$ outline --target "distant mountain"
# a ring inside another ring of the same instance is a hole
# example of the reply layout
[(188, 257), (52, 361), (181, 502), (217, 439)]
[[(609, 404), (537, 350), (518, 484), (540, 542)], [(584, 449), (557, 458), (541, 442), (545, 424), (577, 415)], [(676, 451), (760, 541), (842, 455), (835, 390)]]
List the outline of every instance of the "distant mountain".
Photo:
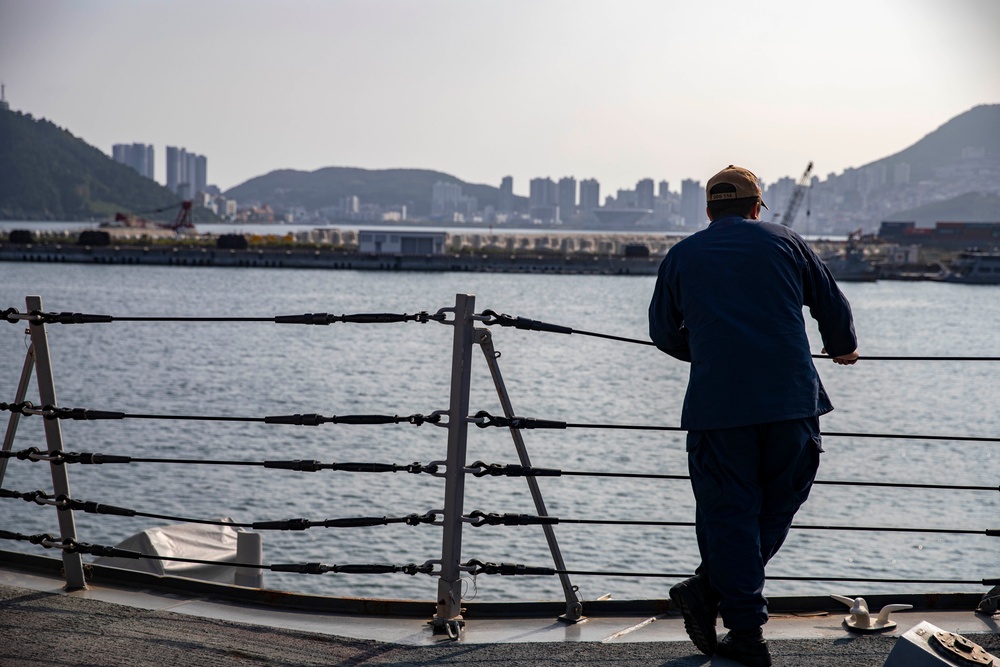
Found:
[[(965, 163), (981, 161), (992, 162), (1000, 161), (1000, 104), (977, 106), (955, 117), (908, 148), (890, 156), (874, 162), (869, 166), (882, 166), (892, 167), (903, 164), (908, 165), (910, 183), (938, 179), (946, 172)], [(995, 183), (996, 187), (1000, 189), (1000, 183)]]
[(812, 228), (827, 231), (877, 230), (881, 221), (917, 220), (919, 226), (930, 226), (939, 221), (1000, 220), (1000, 212), (994, 205), (1000, 196), (1000, 104), (977, 106), (955, 117), (904, 150), (857, 168), (850, 168), (819, 183), (811, 192)]
[(138, 213), (171, 206), (180, 202), (176, 195), (156, 182), (141, 176), (131, 168), (116, 162), (98, 149), (44, 119), (35, 119), (29, 114), (0, 109), (0, 219), (25, 220), (80, 220), (112, 218), (116, 212)]
[[(461, 186), (463, 196), (477, 197), (480, 207), (488, 205), (497, 206), (499, 188), (487, 185), (466, 183), (451, 175), (437, 171), (418, 169), (395, 169), (373, 170), (343, 167), (327, 167), (310, 172), (291, 170), (279, 170), (254, 178), (227, 191), (223, 195), (236, 200), (241, 206), (244, 202), (265, 203), (277, 208), (302, 207), (309, 210), (340, 206), (344, 197), (357, 196), (361, 202), (384, 206), (395, 205), (407, 205), (408, 215), (429, 216), (432, 186), (439, 181)], [(525, 197), (515, 197), (515, 205), (526, 205)]]

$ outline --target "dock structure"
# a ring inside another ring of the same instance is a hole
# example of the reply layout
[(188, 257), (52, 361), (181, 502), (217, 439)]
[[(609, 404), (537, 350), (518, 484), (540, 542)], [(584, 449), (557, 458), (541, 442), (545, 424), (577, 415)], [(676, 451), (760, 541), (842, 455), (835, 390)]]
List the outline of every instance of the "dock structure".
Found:
[[(461, 233), (444, 233), (443, 243), (434, 244), (435, 252), (372, 252), (372, 243), (361, 244), (359, 231), (323, 228), (282, 235), (227, 235), (241, 242), (237, 248), (222, 243), (225, 236), (188, 238), (162, 235), (163, 230), (142, 230), (127, 228), (110, 228), (102, 243), (92, 243), (93, 231), (86, 238), (66, 232), (61, 235), (0, 239), (0, 261), (17, 261), (67, 263), (372, 270), (490, 272), (610, 275), (655, 275), (665, 253), (682, 237), (651, 233), (618, 234), (577, 232), (553, 233), (491, 233), (473, 230)], [(817, 244), (817, 252), (830, 250), (830, 243)], [(398, 241), (385, 247), (400, 247)]]

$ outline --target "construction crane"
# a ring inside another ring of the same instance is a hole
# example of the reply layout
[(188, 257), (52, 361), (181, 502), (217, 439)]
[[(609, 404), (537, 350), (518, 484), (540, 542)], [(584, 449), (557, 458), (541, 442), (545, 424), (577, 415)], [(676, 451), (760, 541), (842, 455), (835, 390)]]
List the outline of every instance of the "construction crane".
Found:
[(797, 183), (782, 217), (780, 223), (785, 226), (790, 228), (794, 222), (797, 213), (807, 189), (809, 185), (809, 180), (813, 167), (811, 160)]
[(120, 212), (116, 213), (114, 223), (104, 223), (100, 226), (135, 228), (140, 229), (165, 229), (177, 232), (184, 230), (194, 230), (195, 226), (191, 219), (192, 201), (184, 200), (178, 204), (153, 210), (145, 213), (160, 213), (176, 207), (178, 211), (173, 223), (163, 223), (151, 221), (141, 217)]

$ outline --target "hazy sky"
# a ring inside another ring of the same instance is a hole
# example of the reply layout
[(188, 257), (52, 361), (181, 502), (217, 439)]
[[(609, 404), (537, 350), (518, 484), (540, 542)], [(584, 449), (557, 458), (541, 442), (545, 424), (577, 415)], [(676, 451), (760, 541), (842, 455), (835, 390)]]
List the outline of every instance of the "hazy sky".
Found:
[(277, 168), (311, 170), (326, 166), (431, 168), (474, 182), (497, 184), (504, 175), (514, 175), (515, 192), (525, 195), (534, 176), (598, 178), (604, 195), (644, 177), (668, 180), (675, 191), (684, 177), (703, 181), (730, 162), (749, 167), (766, 181), (800, 174), (810, 159), (821, 176), (864, 164), (905, 148), (956, 115), (982, 103), (1000, 103), (1000, 0), (469, 0), (0, 0), (0, 73), (11, 107), (48, 119), (110, 154), (112, 143), (152, 143), (157, 150), (157, 179), (164, 181), (164, 145), (177, 145), (208, 156), (209, 181), (225, 189)]

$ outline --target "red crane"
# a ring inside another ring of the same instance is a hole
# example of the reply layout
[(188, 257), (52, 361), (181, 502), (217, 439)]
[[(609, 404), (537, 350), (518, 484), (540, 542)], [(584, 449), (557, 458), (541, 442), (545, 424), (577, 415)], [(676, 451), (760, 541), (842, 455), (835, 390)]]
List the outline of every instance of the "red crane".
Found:
[(155, 228), (168, 229), (176, 232), (182, 229), (195, 229), (195, 225), (191, 220), (192, 201), (184, 200), (180, 204), (151, 211), (146, 213), (159, 213), (179, 205), (177, 214), (173, 222), (169, 224), (151, 221), (140, 217), (118, 212), (115, 216), (115, 224), (110, 226), (122, 226), (132, 228), (144, 229)]

